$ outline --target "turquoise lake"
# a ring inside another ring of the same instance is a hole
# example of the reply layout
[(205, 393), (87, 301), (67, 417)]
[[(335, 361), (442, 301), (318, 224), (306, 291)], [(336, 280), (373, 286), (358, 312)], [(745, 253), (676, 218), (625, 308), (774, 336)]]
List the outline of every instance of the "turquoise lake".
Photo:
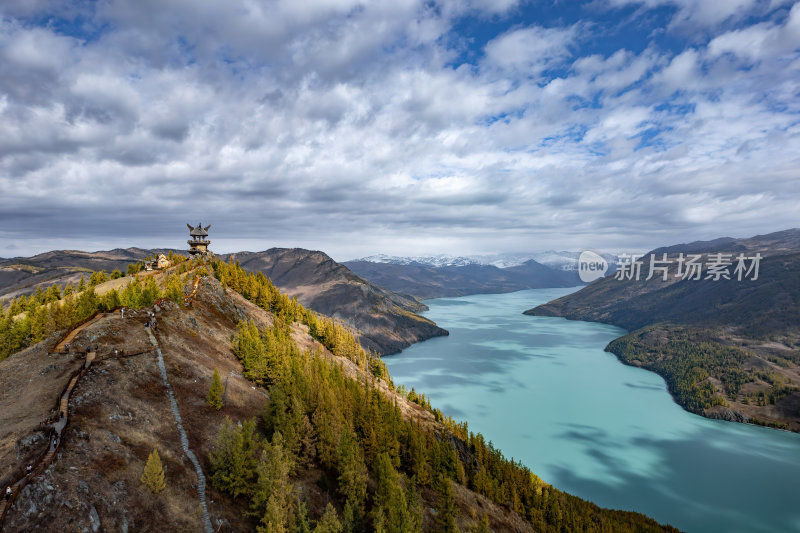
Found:
[(423, 314), (450, 332), (450, 336), (427, 340), (385, 359), (396, 384), (404, 384), (428, 395), (433, 405), (458, 420), (468, 420), (471, 431), (480, 432), (507, 456), (520, 460), (548, 483), (605, 507), (638, 511), (689, 532), (800, 532), (800, 435), (740, 424), (711, 420), (687, 413), (674, 403), (661, 376), (621, 364), (614, 355), (602, 351), (609, 341), (625, 333), (621, 329), (603, 324), (521, 315), (524, 310), (572, 292), (576, 288), (527, 290), (514, 293), (427, 300), (430, 310)]

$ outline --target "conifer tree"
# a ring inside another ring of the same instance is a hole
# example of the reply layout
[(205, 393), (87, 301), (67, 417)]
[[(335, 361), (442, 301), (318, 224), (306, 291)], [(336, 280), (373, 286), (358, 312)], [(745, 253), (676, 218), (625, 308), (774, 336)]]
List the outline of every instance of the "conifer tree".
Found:
[(294, 530), (295, 533), (311, 533), (312, 529), (311, 528), (307, 502), (302, 499), (298, 499), (297, 504), (296, 522)]
[(209, 406), (219, 411), (223, 406), (223, 387), (218, 369), (215, 368), (212, 378), (206, 401)]
[(257, 465), (257, 477), (255, 485), (252, 490), (251, 509), (256, 516), (261, 516), (261, 521), (257, 529), (260, 533), (268, 533), (286, 531), (293, 513), (292, 496), (294, 489), (289, 477), (293, 464), (291, 455), (283, 445), (283, 439), (280, 433), (276, 432), (273, 436), (272, 442), (265, 445), (262, 456)]
[(450, 480), (442, 476), (438, 480), (436, 486), (439, 493), (439, 498), (436, 507), (437, 514), (436, 519), (437, 530), (446, 533), (457, 533), (459, 530), (456, 524), (457, 509), (456, 508), (453, 489)]
[(140, 480), (152, 493), (156, 494), (162, 491), (165, 487), (165, 474), (157, 449), (154, 449), (149, 456)]
[[(383, 452), (376, 457), (375, 473), (376, 481), (375, 507), (373, 513), (375, 523), (385, 520), (383, 526), (385, 531), (393, 533), (403, 533), (420, 529), (414, 527), (415, 519), (409, 511), (408, 504), (403, 486), (403, 476), (396, 471), (390, 457), (387, 453)], [(377, 523), (374, 528), (378, 530)]]
[(368, 473), (361, 454), (361, 451), (355, 438), (349, 429), (345, 429), (342, 433), (339, 448), (340, 453), (338, 469), (340, 473), (339, 478), (339, 491), (346, 501), (351, 501), (356, 504), (361, 504), (366, 498)]
[(340, 533), (343, 531), (343, 527), (332, 504), (329, 502), (323, 515), (314, 529), (314, 533)]
[(218, 447), (211, 455), (211, 481), (214, 487), (230, 494), (235, 498), (240, 495), (248, 493), (250, 483), (253, 478), (257, 462), (255, 454), (258, 443), (255, 433), (255, 422), (251, 420), (243, 422), (239, 427), (226, 417), (218, 433)]
[(302, 425), (300, 429), (300, 452), (298, 456), (298, 461), (301, 466), (307, 466), (311, 464), (316, 456), (316, 434), (308, 416), (304, 414)]
[(53, 284), (49, 287), (46, 293), (46, 302), (49, 303), (58, 301), (61, 297), (61, 291), (58, 285)]

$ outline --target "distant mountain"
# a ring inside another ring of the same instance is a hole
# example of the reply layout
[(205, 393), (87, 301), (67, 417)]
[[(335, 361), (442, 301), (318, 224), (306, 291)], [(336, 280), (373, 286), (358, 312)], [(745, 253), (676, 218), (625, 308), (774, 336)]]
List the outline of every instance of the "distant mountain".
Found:
[(457, 256), (442, 255), (430, 256), (415, 256), (409, 257), (391, 256), (383, 254), (378, 254), (352, 261), (359, 261), (384, 264), (407, 265), (411, 265), (415, 264), (425, 266), (435, 267), (452, 266), (464, 266), (472, 264), (481, 264), (472, 258)]
[[(608, 347), (625, 362), (646, 367), (664, 375), (676, 400), (689, 410), (710, 416), (775, 424), (800, 431), (800, 228), (744, 239), (723, 238), (659, 248), (644, 256), (641, 280), (619, 280), (609, 277), (599, 279), (577, 292), (529, 310), (525, 314), (606, 322), (632, 331)], [(683, 280), (671, 274), (665, 282), (658, 275), (649, 280), (644, 279), (649, 271), (651, 253), (659, 260), (665, 252), (673, 260), (680, 254), (700, 254), (707, 261), (710, 254), (723, 253), (754, 255), (761, 253), (758, 279)]]
[(460, 265), (432, 266), (416, 262), (374, 262), (362, 260), (343, 263), (353, 272), (375, 284), (400, 293), (409, 294), (421, 299), (441, 297), (449, 297), (480, 293), (501, 293), (534, 288), (575, 286), (581, 284), (576, 272), (569, 272), (552, 268), (530, 260), (514, 267), (500, 268), (496, 266), (471, 263)]
[(413, 343), (433, 337), (447, 335), (447, 331), (417, 313), (428, 308), (411, 297), (398, 294), (375, 285), (357, 276), (346, 267), (335, 261), (323, 252), (300, 249), (273, 248), (262, 252), (242, 252), (220, 256), (224, 260), (232, 255), (247, 271), (262, 271), (278, 288), (292, 296), (296, 296), (303, 305), (323, 314), (339, 319), (355, 329), (363, 346), (385, 354), (396, 353)]
[[(428, 308), (413, 298), (382, 289), (362, 279), (323, 253), (299, 249), (272, 249), (259, 253), (245, 252), (233, 254), (243, 267), (251, 271), (261, 270), (282, 290), (293, 296), (310, 309), (339, 319), (356, 330), (363, 345), (384, 354), (395, 353), (415, 342), (436, 336), (447, 335), (446, 331), (416, 313)], [(9, 297), (34, 292), (37, 286), (47, 286), (55, 284), (77, 283), (81, 275), (86, 275), (95, 270), (112, 271), (116, 268), (124, 272), (128, 264), (158, 253), (169, 253), (164, 249), (151, 249), (129, 248), (94, 252), (86, 252), (70, 250), (53, 251), (26, 258), (16, 258), (0, 261), (0, 297)], [(226, 260), (231, 254), (219, 256)]]
[(47, 286), (55, 284), (77, 283), (81, 275), (95, 271), (103, 270), (110, 272), (117, 268), (124, 273), (129, 264), (143, 259), (154, 254), (169, 253), (170, 249), (144, 249), (132, 247), (132, 248), (93, 252), (86, 252), (74, 250), (60, 250), (47, 252), (30, 257), (22, 257), (0, 260), (0, 298), (6, 298), (34, 292), (38, 286)]
[(686, 244), (681, 244), (655, 249), (652, 253), (659, 254), (666, 253), (671, 254), (682, 253), (708, 253), (725, 252), (738, 253), (742, 252), (753, 253), (758, 252), (765, 256), (780, 255), (800, 251), (800, 228), (795, 228), (763, 235), (759, 235), (749, 238), (736, 239), (727, 237), (706, 241), (697, 241)]
[[(374, 255), (346, 262), (359, 262), (382, 263), (401, 265), (411, 265), (416, 264), (424, 266), (435, 267), (478, 265), (494, 266), (503, 269), (522, 265), (531, 260), (546, 266), (561, 270), (576, 271), (578, 258), (581, 252), (577, 251), (559, 251), (549, 250), (544, 252), (526, 253), (511, 253), (484, 255), (456, 256), (442, 254), (431, 256), (410, 256), (406, 257), (381, 254)], [(617, 255), (606, 253), (599, 253), (610, 263), (615, 263)]]

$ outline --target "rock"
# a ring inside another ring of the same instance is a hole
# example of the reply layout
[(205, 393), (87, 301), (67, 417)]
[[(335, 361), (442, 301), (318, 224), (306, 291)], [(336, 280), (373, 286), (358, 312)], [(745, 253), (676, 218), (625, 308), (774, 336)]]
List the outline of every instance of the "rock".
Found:
[(79, 491), (84, 492), (82, 493), (88, 494), (88, 483), (84, 481), (79, 481), (78, 486)]
[(96, 533), (99, 529), (101, 524), (100, 522), (100, 518), (95, 507), (92, 506), (89, 514), (89, 518), (90, 524), (92, 531)]
[(717, 408), (712, 410), (708, 410), (704, 413), (708, 418), (725, 420), (727, 421), (745, 423), (749, 422), (749, 417), (745, 414), (733, 409), (727, 408)]
[(18, 443), (19, 448), (25, 448), (30, 446), (40, 441), (45, 436), (43, 432), (38, 432), (38, 431), (30, 436), (19, 440)]
[(35, 502), (30, 500), (30, 504), (26, 512), (24, 513), (25, 517), (29, 518), (37, 515), (38, 508), (37, 507)]
[(50, 365), (41, 370), (40, 375), (44, 375), (57, 368), (57, 365), (53, 364)]
[(123, 515), (121, 526), (121, 533), (128, 533), (128, 522), (126, 517), (124, 516)]

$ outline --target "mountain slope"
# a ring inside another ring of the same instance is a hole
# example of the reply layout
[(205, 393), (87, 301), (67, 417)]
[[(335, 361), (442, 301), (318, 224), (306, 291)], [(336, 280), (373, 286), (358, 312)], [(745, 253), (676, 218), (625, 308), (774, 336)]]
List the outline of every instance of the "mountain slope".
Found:
[(74, 250), (56, 250), (29, 257), (18, 257), (10, 259), (0, 260), (0, 297), (11, 297), (34, 292), (38, 286), (45, 286), (56, 284), (77, 283), (81, 275), (101, 270), (112, 272), (115, 268), (124, 273), (130, 263), (140, 261), (151, 255), (162, 253), (166, 254), (171, 250), (165, 249), (152, 249), (128, 248), (94, 252), (86, 252)]
[[(394, 293), (366, 282), (323, 253), (299, 249), (274, 249), (259, 253), (244, 252), (233, 254), (245, 268), (251, 271), (261, 270), (283, 290), (298, 298), (301, 303), (318, 312), (335, 317), (358, 331), (364, 346), (384, 354), (395, 353), (415, 342), (447, 334), (446, 330), (440, 328), (417, 313), (428, 308), (412, 298)], [(130, 248), (95, 252), (84, 252), (71, 250), (53, 251), (26, 258), (15, 258), (0, 262), (0, 298), (32, 293), (40, 286), (76, 284), (82, 275), (88, 276), (92, 270), (112, 271), (116, 268), (125, 273), (128, 264), (170, 250)], [(231, 255), (221, 255), (224, 260)]]
[[(153, 307), (105, 316), (78, 332), (74, 346), (93, 345), (96, 356), (90, 368), (82, 374), (69, 400), (67, 421), (54, 465), (30, 477), (4, 517), (3, 531), (203, 531), (199, 479), (185, 449), (193, 451), (209, 483), (206, 498), (212, 531), (252, 531), (259, 527), (281, 530), (287, 526), (345, 519), (358, 511), (367, 530), (385, 514), (392, 518), (422, 517), (410, 530), (436, 531), (441, 510), (448, 509), (456, 525), (466, 531), (482, 519), (491, 531), (540, 531), (573, 530), (600, 523), (612, 531), (676, 531), (636, 513), (606, 510), (550, 487), (485, 443), (482, 436), (462, 440), (462, 431), (429, 408), (415, 403), (349, 357), (334, 354), (312, 336), (287, 299), (271, 301), (276, 314), (256, 306), (236, 292), (237, 282), (226, 288), (211, 276), (200, 279), (190, 308), (169, 302)], [(49, 438), (38, 422), (54, 413), (61, 389), (83, 362), (83, 353), (48, 353), (59, 339), (54, 337), (0, 362), (0, 484), (23, 476), (23, 468), (47, 448)], [(157, 448), (164, 464), (166, 489), (154, 496), (139, 481), (149, 454)], [(253, 343), (271, 339), (271, 363), (264, 367), (238, 344), (247, 328), (241, 321), (249, 321), (259, 332)], [(213, 370), (219, 369), (224, 383), (224, 407), (218, 412), (205, 402)], [(143, 325), (154, 311), (159, 327), (153, 336)], [(195, 270), (185, 276), (184, 292), (191, 291)], [(187, 438), (181, 442), (176, 409)], [(259, 368), (261, 379), (252, 379), (253, 364)], [(241, 490), (238, 494), (229, 489), (234, 481)], [(361, 501), (356, 511), (346, 501)], [(232, 465), (242, 465), (234, 476)]]
[(356, 329), (363, 345), (384, 354), (396, 353), (413, 343), (437, 336), (447, 335), (447, 331), (417, 313), (428, 308), (413, 298), (396, 293), (366, 281), (322, 252), (296, 248), (292, 249), (274, 248), (263, 252), (241, 252), (232, 254), (244, 269), (251, 272), (261, 271), (281, 290), (297, 298), (305, 306), (326, 315), (340, 320)]
[(401, 264), (395, 263), (380, 263), (360, 260), (342, 263), (358, 275), (371, 282), (394, 291), (412, 295), (420, 299), (460, 296), (479, 293), (501, 293), (533, 288), (560, 287), (576, 286), (581, 283), (576, 273), (551, 268), (531, 260), (520, 265), (501, 269), (496, 266), (479, 264), (451, 265), (437, 267), (416, 263)]
[[(607, 347), (625, 362), (653, 369), (665, 377), (676, 400), (689, 410), (708, 416), (763, 423), (800, 431), (800, 264), (800, 230), (794, 229), (745, 239), (726, 238), (660, 248), (653, 251), (660, 258), (663, 253), (674, 259), (679, 253), (692, 254), (738, 253), (763, 255), (758, 280), (680, 280), (672, 270), (667, 282), (657, 276), (650, 280), (617, 280), (612, 277), (598, 280), (577, 292), (529, 310), (525, 314), (605, 322), (631, 330), (630, 334)], [(645, 254), (642, 273), (648, 272), (651, 254)]]

